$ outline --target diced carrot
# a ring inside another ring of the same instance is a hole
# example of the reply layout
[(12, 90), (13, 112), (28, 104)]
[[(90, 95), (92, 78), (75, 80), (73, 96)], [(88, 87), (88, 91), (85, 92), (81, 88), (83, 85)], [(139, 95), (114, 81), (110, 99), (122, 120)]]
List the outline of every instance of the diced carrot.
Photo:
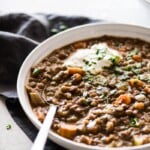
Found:
[(129, 83), (132, 87), (135, 86), (140, 87), (144, 86), (144, 82), (140, 81), (142, 80), (136, 79), (131, 79), (130, 78)]
[(64, 123), (60, 123), (60, 126), (57, 132), (62, 136), (67, 138), (71, 139), (76, 135), (77, 129), (76, 125), (68, 124)]
[(142, 102), (137, 102), (134, 104), (134, 108), (140, 110), (144, 108), (144, 103)]
[(81, 75), (85, 75), (85, 71), (78, 67), (68, 67), (67, 69), (69, 74), (76, 74), (77, 73)]
[(150, 94), (150, 87), (146, 86), (144, 89), (145, 92), (149, 94)]
[(38, 119), (39, 120), (42, 122), (43, 122), (45, 117), (44, 113), (39, 110), (38, 110), (35, 112)]
[(130, 94), (123, 94), (119, 96), (114, 102), (114, 104), (118, 105), (122, 103), (128, 104), (128, 106), (131, 102), (131, 98)]
[(133, 55), (132, 58), (136, 61), (141, 61), (142, 59), (141, 55)]

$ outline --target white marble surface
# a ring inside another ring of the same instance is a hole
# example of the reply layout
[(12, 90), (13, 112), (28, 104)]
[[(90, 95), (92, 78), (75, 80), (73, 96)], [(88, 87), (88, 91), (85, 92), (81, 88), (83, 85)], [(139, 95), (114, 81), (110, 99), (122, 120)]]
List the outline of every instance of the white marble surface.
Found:
[(94, 18), (105, 19), (124, 23), (135, 24), (150, 27), (150, 3), (149, 3), (144, 0), (0, 0), (0, 11), (14, 12), (18, 11), (25, 12), (33, 12), (31, 13), (38, 12), (55, 13), (59, 14), (74, 15), (82, 15), (89, 16)]

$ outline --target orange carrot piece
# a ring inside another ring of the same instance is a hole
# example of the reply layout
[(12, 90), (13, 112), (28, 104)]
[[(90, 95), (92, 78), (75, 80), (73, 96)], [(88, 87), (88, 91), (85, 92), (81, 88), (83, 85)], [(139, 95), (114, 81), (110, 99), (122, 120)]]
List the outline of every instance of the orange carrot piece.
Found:
[(69, 74), (74, 74), (79, 73), (77, 74), (85, 75), (85, 71), (78, 67), (68, 67), (67, 69)]
[(138, 79), (131, 79), (130, 78), (129, 83), (132, 87), (136, 86), (139, 87), (143, 87), (144, 86), (144, 82)]
[(134, 108), (138, 110), (140, 110), (144, 108), (144, 103), (142, 102), (137, 102), (134, 104)]
[(136, 61), (142, 61), (142, 59), (141, 55), (133, 55), (132, 58)]
[(131, 98), (130, 94), (123, 94), (119, 96), (114, 102), (114, 104), (118, 105), (122, 103), (128, 104), (128, 106), (131, 102)]

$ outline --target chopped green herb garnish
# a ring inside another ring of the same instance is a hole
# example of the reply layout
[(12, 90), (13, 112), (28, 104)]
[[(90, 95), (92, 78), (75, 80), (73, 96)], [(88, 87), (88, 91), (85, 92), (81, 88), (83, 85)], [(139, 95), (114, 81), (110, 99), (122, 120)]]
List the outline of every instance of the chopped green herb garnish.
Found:
[(150, 83), (150, 75), (148, 74), (143, 74), (138, 76), (139, 79), (147, 82)]
[(142, 63), (136, 63), (135, 66), (136, 64), (136, 68), (141, 68), (143, 66)]
[(82, 102), (83, 105), (89, 105), (91, 102), (91, 100), (89, 99), (84, 99)]
[(57, 33), (60, 31), (58, 29), (54, 28), (50, 30), (52, 31), (50, 32)]
[(131, 71), (133, 67), (134, 66), (126, 66), (125, 69), (127, 71)]
[(113, 64), (118, 64), (120, 60), (120, 57), (116, 55), (112, 55), (109, 59)]
[(120, 80), (125, 81), (130, 78), (127, 74), (123, 74), (125, 75), (120, 76)]
[(37, 76), (41, 73), (41, 69), (37, 68), (34, 68), (33, 72), (32, 73), (33, 76)]
[(131, 127), (135, 127), (139, 126), (139, 123), (138, 118), (133, 117), (135, 118), (130, 118), (129, 125)]
[(119, 67), (115, 66), (114, 69), (115, 74), (122, 74), (122, 69)]
[(100, 97), (101, 98), (107, 103), (109, 103), (109, 99), (107, 93), (103, 93)]
[(103, 58), (99, 57), (96, 59), (100, 60)]
[(89, 61), (84, 59), (83, 58), (83, 62), (87, 65), (89, 65)]
[(139, 69), (134, 69), (134, 67), (131, 71), (135, 74), (137, 75), (141, 72), (140, 71)]
[(92, 61), (92, 64), (96, 64), (96, 62)]
[(96, 55), (98, 55), (100, 51), (99, 49), (96, 49)]
[(109, 102), (109, 98), (107, 96), (105, 99), (104, 97), (104, 101), (108, 104)]
[(59, 27), (59, 29), (63, 30), (67, 29), (67, 26), (63, 24), (62, 23)]
[(7, 126), (6, 124), (6, 129), (9, 130), (13, 127), (9, 124)]
[(107, 70), (111, 68), (112, 68), (112, 66), (108, 67), (107, 66), (103, 66), (102, 68)]
[(124, 69), (127, 71), (132, 71), (135, 75), (136, 73), (136, 75), (140, 73), (139, 67), (140, 69), (141, 66), (139, 62), (138, 65), (130, 65), (125, 67)]
[(131, 51), (128, 55), (129, 57), (133, 57), (131, 56), (138, 54), (138, 49), (136, 47), (135, 49)]

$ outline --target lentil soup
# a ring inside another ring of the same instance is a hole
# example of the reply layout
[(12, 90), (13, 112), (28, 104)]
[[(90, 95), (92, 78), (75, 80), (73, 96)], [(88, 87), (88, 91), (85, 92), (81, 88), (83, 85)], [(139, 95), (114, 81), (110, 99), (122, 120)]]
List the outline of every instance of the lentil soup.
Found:
[(29, 96), (33, 111), (42, 123), (48, 111), (49, 105), (46, 103), (52, 103), (58, 105), (58, 108), (55, 117), (53, 121), (52, 130), (58, 134), (73, 141), (90, 145), (94, 145), (102, 147), (107, 146), (113, 147), (134, 146), (150, 143), (150, 43), (138, 39), (105, 36), (98, 38), (76, 42), (61, 48), (57, 49), (47, 56), (42, 61), (31, 68), (30, 75), (26, 84), (26, 89)]

